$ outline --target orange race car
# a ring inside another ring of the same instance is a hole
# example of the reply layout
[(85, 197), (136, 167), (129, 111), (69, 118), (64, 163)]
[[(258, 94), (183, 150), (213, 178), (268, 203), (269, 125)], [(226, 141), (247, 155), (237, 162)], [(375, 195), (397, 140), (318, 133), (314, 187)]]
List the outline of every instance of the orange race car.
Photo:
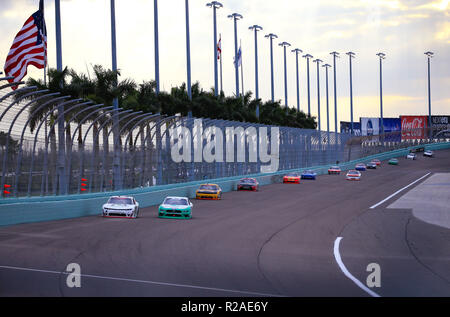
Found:
[(283, 177), (283, 183), (290, 183), (299, 184), (300, 182), (301, 177), (299, 173), (298, 173), (292, 172), (294, 173), (289, 173)]

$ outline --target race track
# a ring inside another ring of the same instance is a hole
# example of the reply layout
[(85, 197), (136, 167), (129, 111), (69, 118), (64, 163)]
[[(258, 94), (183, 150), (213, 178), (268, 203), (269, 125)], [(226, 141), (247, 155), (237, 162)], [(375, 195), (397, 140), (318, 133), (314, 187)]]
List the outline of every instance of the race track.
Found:
[[(350, 296), (450, 296), (450, 229), (423, 221), (413, 215), (412, 210), (388, 208), (393, 203), (437, 173), (450, 173), (450, 150), (436, 151), (436, 158), (428, 159), (419, 155), (417, 162), (400, 158), (400, 166), (389, 166), (385, 161), (380, 169), (363, 172), (361, 183), (345, 181), (345, 176), (319, 176), (316, 181), (303, 181), (299, 184), (277, 184), (261, 187), (259, 192), (233, 192), (224, 194), (223, 201), (194, 201), (193, 219), (188, 221), (157, 219), (157, 206), (141, 210), (141, 216), (138, 220), (108, 219), (93, 217), (13, 226), (0, 228), (0, 296)], [(66, 284), (66, 265), (77, 262), (81, 267), (81, 288), (68, 288)], [(367, 267), (370, 263), (380, 264), (381, 272), (381, 287), (366, 289)], [(436, 189), (444, 193), (444, 198), (450, 199), (450, 183), (436, 183)], [(422, 179), (375, 208), (369, 208), (422, 177)]]

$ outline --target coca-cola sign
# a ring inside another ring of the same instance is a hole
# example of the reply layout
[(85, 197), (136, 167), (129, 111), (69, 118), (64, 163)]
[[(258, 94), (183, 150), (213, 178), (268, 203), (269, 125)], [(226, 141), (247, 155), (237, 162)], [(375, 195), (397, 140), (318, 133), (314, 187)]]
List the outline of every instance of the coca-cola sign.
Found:
[(426, 132), (428, 117), (426, 116), (401, 116), (401, 118), (402, 140), (421, 139), (426, 137)]

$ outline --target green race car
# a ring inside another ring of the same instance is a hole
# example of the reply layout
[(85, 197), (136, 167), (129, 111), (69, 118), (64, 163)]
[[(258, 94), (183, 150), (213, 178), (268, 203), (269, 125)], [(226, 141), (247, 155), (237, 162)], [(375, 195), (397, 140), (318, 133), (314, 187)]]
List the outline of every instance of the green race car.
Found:
[(159, 207), (158, 214), (159, 218), (178, 219), (192, 219), (192, 211), (193, 205), (188, 198), (184, 197), (167, 197), (164, 201)]
[(391, 165), (399, 165), (399, 163), (398, 159), (394, 158), (393, 158), (389, 160), (388, 164)]

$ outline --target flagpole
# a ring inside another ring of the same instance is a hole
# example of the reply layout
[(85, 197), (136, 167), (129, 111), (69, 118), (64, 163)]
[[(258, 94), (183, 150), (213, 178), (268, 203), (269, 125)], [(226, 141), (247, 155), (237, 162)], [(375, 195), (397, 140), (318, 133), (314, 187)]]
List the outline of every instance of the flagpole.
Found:
[(44, 1), (42, 7), (43, 12), (44, 28), (43, 33), (44, 31), (45, 36), (44, 41), (44, 79), (44, 84), (46, 87), (47, 83), (47, 76), (46, 76), (48, 64), (47, 51), (47, 41), (46, 36), (47, 38), (46, 27), (45, 18)]
[(157, 96), (160, 92), (160, 82), (159, 61), (159, 40), (158, 19), (158, 5), (157, 0), (154, 0), (154, 32), (155, 52), (155, 71), (156, 91)]
[[(222, 48), (221, 46), (220, 59), (220, 84), (221, 88), (220, 89), (222, 94), (223, 92), (223, 74), (222, 63), (223, 55), (222, 57), (223, 51), (222, 53)], [(221, 42), (221, 34), (219, 34), (220, 38), (220, 44)]]
[[(66, 163), (65, 154), (65, 121), (64, 116), (60, 116), (58, 120), (58, 169), (57, 169), (59, 185), (59, 194), (62, 195), (66, 194), (66, 183), (65, 179), (66, 173), (65, 167)], [(55, 21), (56, 37), (57, 59), (57, 70), (61, 72), (63, 71), (62, 60), (61, 22), (60, 9), (60, 0), (55, 0)], [(60, 104), (58, 106), (58, 113), (63, 113), (65, 109), (64, 105)], [(42, 6), (43, 8), (43, 1)]]
[[(186, 41), (187, 61), (187, 91), (189, 99), (192, 100), (192, 93), (191, 86), (192, 88), (191, 81), (191, 63), (190, 42), (190, 27), (189, 22), (190, 24), (189, 17), (189, 1), (185, 0), (186, 25)], [(189, 112), (189, 117), (191, 117), (193, 112), (189, 111)]]
[(245, 92), (244, 94), (244, 89), (243, 72), (243, 61), (242, 44), (240, 39), (240, 48), (241, 56), (240, 54), (241, 72), (241, 80), (242, 84), (241, 82), (242, 90), (242, 96), (244, 96)]
[[(120, 157), (119, 153), (121, 150), (120, 143), (120, 139), (118, 127), (118, 98), (114, 98), (113, 101), (114, 112), (113, 119), (113, 145), (114, 149), (113, 168), (113, 187), (115, 191), (121, 189), (122, 183), (120, 169)], [(115, 73), (117, 70), (116, 33), (115, 6), (115, 0), (110, 0), (111, 18), (111, 37), (112, 59), (112, 69)], [(115, 83), (114, 84), (117, 88), (117, 75), (116, 73)]]
[(60, 0), (55, 0), (55, 8), (56, 38), (57, 59), (57, 69), (58, 71), (62, 71), (62, 51), (61, 30), (61, 26), (60, 5)]

